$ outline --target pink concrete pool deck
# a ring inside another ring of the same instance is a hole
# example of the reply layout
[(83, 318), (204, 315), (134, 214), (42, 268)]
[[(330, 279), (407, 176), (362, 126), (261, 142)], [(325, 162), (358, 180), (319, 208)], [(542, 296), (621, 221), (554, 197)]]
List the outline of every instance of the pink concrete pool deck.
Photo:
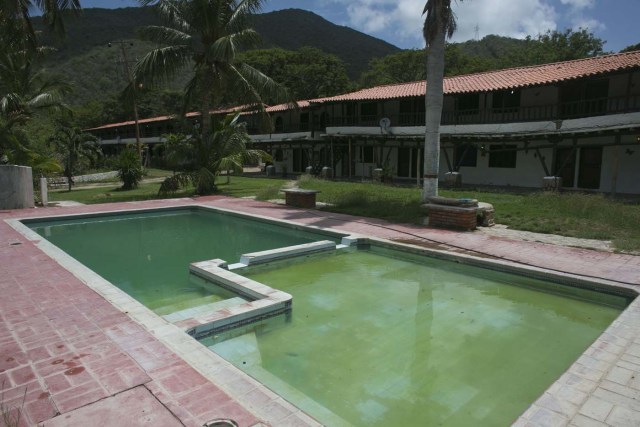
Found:
[[(640, 285), (640, 257), (512, 240), (479, 233), (457, 232), (406, 225), (318, 211), (297, 209), (249, 200), (213, 196), (194, 199), (178, 199), (0, 212), (0, 379), (4, 407), (23, 407), (21, 425), (67, 426), (72, 425), (113, 425), (198, 426), (217, 418), (233, 419), (241, 426), (310, 426), (319, 424), (290, 404), (227, 364), (221, 363), (206, 372), (194, 368), (185, 354), (166, 344), (160, 329), (151, 329), (114, 305), (8, 224), (6, 220), (22, 218), (189, 205), (204, 205), (329, 229), (500, 259), (617, 283), (625, 287)], [(567, 372), (516, 421), (515, 425), (529, 426), (570, 425), (575, 426), (640, 425), (640, 307), (634, 302)]]

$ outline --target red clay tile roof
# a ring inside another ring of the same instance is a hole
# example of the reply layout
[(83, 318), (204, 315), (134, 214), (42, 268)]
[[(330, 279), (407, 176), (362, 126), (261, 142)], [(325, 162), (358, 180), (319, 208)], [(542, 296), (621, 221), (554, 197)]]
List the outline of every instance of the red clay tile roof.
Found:
[[(630, 52), (556, 63), (501, 70), (444, 78), (444, 93), (449, 94), (493, 91), (551, 84), (591, 76), (635, 68), (640, 70), (640, 51)], [(312, 104), (318, 104), (331, 102), (380, 100), (409, 97), (424, 96), (426, 89), (425, 80), (407, 83), (381, 86), (364, 89), (358, 91), (330, 97), (298, 101), (299, 108), (305, 108)], [(266, 108), (267, 112), (281, 112), (291, 109), (290, 104), (280, 104)], [(107, 125), (87, 130), (96, 130), (135, 124), (133, 121)], [(241, 110), (245, 110), (247, 105), (215, 111), (216, 114)], [(170, 119), (170, 116), (139, 120), (140, 124)], [(188, 113), (188, 118), (200, 113)]]
[[(444, 83), (444, 94), (450, 94), (476, 92), (484, 92), (534, 86), (544, 85), (633, 68), (640, 68), (640, 51), (616, 54), (578, 60), (541, 65), (507, 69), (445, 78)], [(314, 100), (311, 103), (371, 100), (380, 100), (407, 97), (424, 96), (426, 88), (424, 81), (391, 85), (379, 86), (341, 95)]]
[[(288, 104), (284, 103), (286, 104), (281, 104), (273, 106), (266, 108), (267, 113), (275, 112), (288, 111), (286, 110), (292, 109), (293, 104)], [(309, 107), (310, 103), (310, 101), (306, 100), (300, 100), (302, 101), (297, 101), (298, 107), (299, 108), (304, 108)]]
[[(128, 121), (119, 123), (109, 124), (94, 128), (86, 129), (86, 131), (91, 131), (111, 128), (115, 128), (125, 126), (134, 125), (136, 121)], [(246, 109), (251, 106), (244, 105), (242, 106), (230, 107), (222, 109), (211, 111), (211, 114), (224, 114)], [(145, 119), (141, 119), (137, 122), (140, 124), (160, 122), (173, 119), (176, 117), (174, 116), (161, 116)], [(185, 114), (186, 118), (196, 117), (202, 114), (199, 112), (190, 112)]]

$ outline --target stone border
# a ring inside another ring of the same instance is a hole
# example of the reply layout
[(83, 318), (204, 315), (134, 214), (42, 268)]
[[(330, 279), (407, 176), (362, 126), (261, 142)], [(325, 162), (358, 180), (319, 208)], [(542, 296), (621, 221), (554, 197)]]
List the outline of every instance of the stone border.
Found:
[(251, 323), (287, 312), (291, 309), (292, 301), (291, 295), (260, 283), (246, 278), (226, 269), (226, 263), (220, 259), (195, 263), (190, 264), (190, 272), (214, 284), (222, 287), (250, 300), (245, 303), (220, 309), (205, 316), (188, 318), (175, 324), (186, 329), (186, 333), (198, 340), (220, 331)]
[(310, 243), (292, 246), (242, 255), (240, 261), (240, 265), (248, 266), (270, 262), (282, 259), (289, 259), (295, 257), (307, 255), (320, 252), (328, 251), (336, 249), (336, 244), (332, 241), (325, 240)]

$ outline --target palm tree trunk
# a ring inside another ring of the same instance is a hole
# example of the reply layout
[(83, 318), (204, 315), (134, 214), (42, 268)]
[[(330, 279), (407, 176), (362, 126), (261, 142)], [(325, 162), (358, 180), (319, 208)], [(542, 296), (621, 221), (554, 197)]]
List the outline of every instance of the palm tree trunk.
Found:
[(425, 203), (429, 197), (434, 197), (438, 195), (438, 183), (440, 156), (440, 126), (443, 103), (444, 55), (445, 47), (445, 33), (444, 29), (439, 28), (434, 39), (430, 44), (427, 54), (427, 82), (425, 102), (426, 102), (426, 122), (424, 160), (424, 177), (423, 186), (422, 199)]
[(204, 79), (200, 104), (201, 116), (201, 138), (205, 139), (211, 133), (211, 121), (210, 112), (213, 106), (213, 98), (211, 92), (215, 81), (213, 75), (213, 71), (205, 73), (203, 81)]

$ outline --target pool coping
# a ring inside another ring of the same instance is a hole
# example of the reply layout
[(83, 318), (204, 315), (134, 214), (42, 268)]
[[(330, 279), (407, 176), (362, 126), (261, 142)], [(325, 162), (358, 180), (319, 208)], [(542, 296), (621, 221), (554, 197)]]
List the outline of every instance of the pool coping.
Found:
[[(611, 418), (621, 419), (640, 415), (640, 405), (632, 402), (640, 392), (640, 335), (637, 331), (640, 321), (640, 299), (636, 298), (560, 378), (553, 383), (513, 424), (518, 426), (533, 425), (586, 425), (587, 421), (603, 422)], [(27, 216), (3, 220), (93, 290), (146, 329), (210, 381), (219, 386), (233, 398), (261, 418), (269, 422), (272, 405), (268, 410), (253, 403), (246, 396), (234, 391), (230, 384), (239, 381), (247, 381), (277, 402), (282, 408), (294, 413), (308, 425), (321, 425), (285, 400), (184, 333), (183, 329), (165, 320), (28, 228), (21, 221), (76, 218), (169, 210), (201, 208), (257, 220), (334, 235), (348, 234), (291, 221), (195, 203), (185, 205), (135, 209), (125, 209), (83, 214), (64, 214), (41, 217)], [(634, 286), (602, 279), (588, 278), (578, 275), (518, 264), (510, 261), (499, 261), (396, 242), (354, 234), (346, 238), (363, 245), (368, 242), (438, 258), (518, 273), (555, 281), (564, 281), (573, 286), (582, 284), (603, 289), (613, 289), (626, 295), (637, 294)], [(612, 392), (618, 395), (621, 404), (615, 407), (606, 401)], [(625, 404), (633, 409), (625, 409)]]

